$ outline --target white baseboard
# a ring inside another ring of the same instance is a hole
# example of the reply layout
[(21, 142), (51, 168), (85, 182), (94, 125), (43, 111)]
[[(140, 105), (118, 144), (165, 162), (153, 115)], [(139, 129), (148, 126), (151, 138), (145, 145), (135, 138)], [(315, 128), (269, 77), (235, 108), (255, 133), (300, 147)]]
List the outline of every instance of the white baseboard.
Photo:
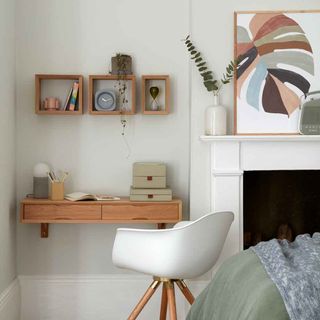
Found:
[[(93, 320), (121, 320), (126, 319), (136, 304), (152, 281), (151, 277), (135, 275), (73, 275), (71, 276), (19, 276), (21, 291), (21, 320)], [(139, 320), (149, 320), (157, 319), (159, 316), (161, 289), (158, 289), (139, 317)], [(185, 320), (189, 307), (177, 288), (176, 293), (177, 299), (178, 319)], [(193, 281), (188, 283), (196, 296), (207, 285), (208, 281)]]
[(0, 295), (0, 320), (19, 320), (20, 318), (20, 289), (18, 279), (15, 279), (9, 286), (8, 288), (3, 291)]

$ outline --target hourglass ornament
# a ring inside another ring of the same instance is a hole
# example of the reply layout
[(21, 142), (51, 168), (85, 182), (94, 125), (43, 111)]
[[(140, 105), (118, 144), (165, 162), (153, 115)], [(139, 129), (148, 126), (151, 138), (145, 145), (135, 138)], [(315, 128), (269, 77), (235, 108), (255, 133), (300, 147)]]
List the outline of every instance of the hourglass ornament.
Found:
[(159, 105), (156, 99), (159, 93), (159, 88), (155, 86), (151, 87), (150, 88), (150, 94), (152, 98), (152, 100), (150, 108), (153, 111), (158, 111), (159, 109)]

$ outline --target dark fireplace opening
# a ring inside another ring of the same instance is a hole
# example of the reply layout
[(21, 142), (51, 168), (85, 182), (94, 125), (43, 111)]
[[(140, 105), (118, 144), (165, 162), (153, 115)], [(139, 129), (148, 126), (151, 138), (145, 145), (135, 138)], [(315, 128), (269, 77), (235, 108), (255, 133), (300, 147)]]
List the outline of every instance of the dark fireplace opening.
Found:
[(260, 242), (276, 238), (293, 240), (297, 235), (307, 233), (312, 234), (320, 231), (320, 171), (316, 170), (281, 170), (277, 171), (245, 171), (244, 175), (243, 188), (244, 204), (243, 202), (244, 232), (244, 247), (245, 249)]

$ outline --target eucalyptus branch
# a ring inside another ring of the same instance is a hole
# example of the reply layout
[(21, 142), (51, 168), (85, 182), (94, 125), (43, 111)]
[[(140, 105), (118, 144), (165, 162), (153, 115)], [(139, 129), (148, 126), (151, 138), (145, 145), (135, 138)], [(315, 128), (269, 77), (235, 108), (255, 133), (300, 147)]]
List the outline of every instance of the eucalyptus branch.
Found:
[(204, 85), (209, 92), (213, 91), (216, 96), (225, 84), (229, 84), (233, 78), (234, 78), (237, 64), (237, 61), (231, 61), (226, 68), (226, 72), (224, 73), (222, 77), (219, 81), (214, 78), (212, 70), (209, 69), (206, 62), (203, 58), (201, 54), (196, 47), (192, 42), (189, 35), (183, 40), (192, 59), (196, 65), (201, 76), (202, 76)]
[(195, 46), (190, 39), (190, 38), (189, 34), (184, 40), (192, 60), (193, 60), (197, 67), (199, 72), (203, 79), (203, 83), (206, 88), (209, 92), (218, 90), (218, 85), (217, 80), (214, 79), (212, 71), (208, 69), (206, 61), (203, 59), (201, 53), (197, 50)]

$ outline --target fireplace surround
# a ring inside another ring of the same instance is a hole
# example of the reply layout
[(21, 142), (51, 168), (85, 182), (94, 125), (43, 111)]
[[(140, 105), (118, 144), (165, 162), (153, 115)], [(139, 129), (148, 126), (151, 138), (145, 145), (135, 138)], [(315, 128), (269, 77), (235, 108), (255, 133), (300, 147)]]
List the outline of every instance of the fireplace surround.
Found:
[(246, 171), (250, 172), (257, 171), (273, 171), (320, 170), (320, 136), (303, 136), (299, 135), (281, 136), (242, 136), (200, 136), (201, 141), (207, 143), (210, 149), (210, 206), (212, 211), (220, 211), (229, 210), (234, 212), (235, 216), (235, 220), (231, 228), (222, 253), (223, 259), (244, 249), (244, 176)]

